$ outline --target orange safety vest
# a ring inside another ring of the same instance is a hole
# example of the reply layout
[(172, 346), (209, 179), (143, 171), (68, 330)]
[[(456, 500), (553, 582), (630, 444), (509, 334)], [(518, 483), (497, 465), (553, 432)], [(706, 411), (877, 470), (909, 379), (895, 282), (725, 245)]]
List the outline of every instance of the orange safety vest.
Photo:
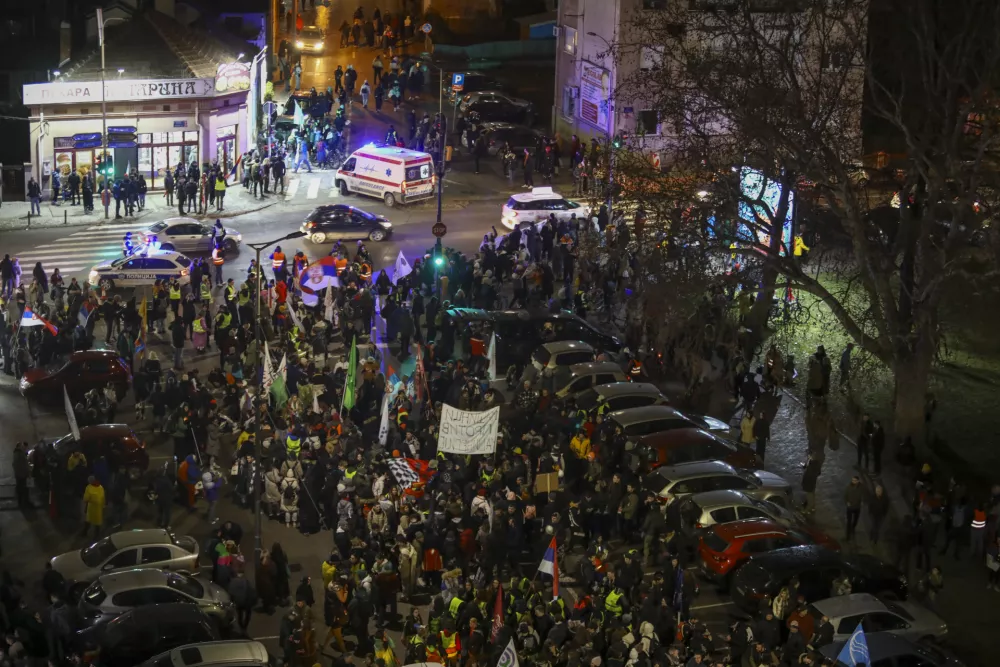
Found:
[(342, 273), (347, 266), (348, 262), (346, 258), (340, 257), (335, 260), (335, 264), (336, 270), (338, 275)]
[(303, 255), (301, 256), (295, 256), (294, 261), (294, 272), (296, 276), (308, 265), (308, 259)]
[(986, 515), (985, 511), (976, 509), (978, 510), (974, 510), (974, 515), (971, 527), (975, 529), (981, 529), (986, 527)]
[(372, 270), (371, 266), (366, 263), (363, 263), (360, 268), (360, 273), (359, 277), (363, 280), (370, 280), (372, 274)]
[(641, 362), (635, 359), (630, 361), (629, 369), (629, 373), (633, 375), (639, 375), (641, 372)]
[(224, 264), (224, 259), (221, 255), (220, 251), (218, 247), (215, 247), (212, 252), (212, 260), (213, 264), (219, 266)]
[(440, 634), (442, 645), (448, 658), (452, 658), (458, 655), (460, 648), (457, 633), (446, 634), (443, 630)]
[(283, 252), (276, 252), (272, 254), (272, 269), (281, 269), (285, 262), (285, 256)]

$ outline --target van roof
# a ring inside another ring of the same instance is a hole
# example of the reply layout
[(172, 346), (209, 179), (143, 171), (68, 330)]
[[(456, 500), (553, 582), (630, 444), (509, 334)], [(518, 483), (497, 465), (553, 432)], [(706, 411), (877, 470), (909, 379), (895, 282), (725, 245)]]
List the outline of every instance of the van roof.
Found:
[(408, 149), (391, 146), (381, 146), (369, 145), (358, 149), (351, 156), (366, 157), (370, 159), (385, 160), (396, 164), (416, 162), (419, 163), (432, 161), (432, 156), (428, 153), (416, 151)]
[(235, 664), (268, 665), (268, 655), (266, 649), (260, 642), (249, 640), (229, 640), (186, 645), (174, 649), (169, 652), (170, 660), (174, 667), (193, 667), (197, 665), (231, 665)]

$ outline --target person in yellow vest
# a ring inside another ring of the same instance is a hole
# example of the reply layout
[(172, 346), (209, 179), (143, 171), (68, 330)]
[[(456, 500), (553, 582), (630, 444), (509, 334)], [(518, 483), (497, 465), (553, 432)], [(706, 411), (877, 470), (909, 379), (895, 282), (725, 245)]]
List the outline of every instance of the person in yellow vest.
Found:
[(289, 433), (286, 439), (286, 452), (289, 458), (296, 457), (300, 454), (302, 442), (301, 436), (296, 433)]
[(225, 262), (225, 250), (217, 243), (212, 250), (212, 262), (214, 266), (214, 274), (216, 286), (221, 287), (223, 283), (223, 277), (222, 268)]
[(448, 665), (458, 665), (461, 657), (461, 645), (458, 633), (448, 627), (444, 627), (439, 634), (445, 659)]
[(203, 352), (207, 349), (208, 339), (207, 323), (208, 311), (206, 306), (200, 315), (193, 320), (192, 327), (192, 341), (193, 345), (198, 352)]
[(225, 176), (221, 172), (216, 178), (214, 186), (217, 211), (224, 211), (224, 199), (227, 187)]
[(227, 282), (224, 292), (225, 303), (230, 314), (234, 317), (238, 317), (237, 304), (237, 299), (238, 293), (233, 279), (231, 277)]
[(200, 299), (206, 304), (210, 304), (212, 300), (212, 296), (211, 292), (212, 286), (211, 278), (205, 275), (200, 287)]
[(170, 285), (169, 290), (169, 296), (170, 306), (175, 319), (179, 316), (179, 310), (181, 303), (181, 288), (179, 284), (176, 280), (173, 280)]
[(622, 589), (617, 586), (609, 592), (605, 598), (604, 603), (605, 611), (617, 618), (622, 616), (624, 610), (623, 605), (624, 602)]

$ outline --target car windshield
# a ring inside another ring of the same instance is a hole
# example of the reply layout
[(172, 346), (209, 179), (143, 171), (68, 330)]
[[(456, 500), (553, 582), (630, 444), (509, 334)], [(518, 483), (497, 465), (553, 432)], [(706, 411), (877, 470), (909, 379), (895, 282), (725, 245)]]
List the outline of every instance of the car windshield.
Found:
[(642, 484), (644, 489), (658, 495), (669, 483), (664, 477), (656, 473), (651, 473), (644, 478)]
[(596, 406), (600, 397), (598, 393), (595, 389), (592, 388), (587, 390), (577, 397), (576, 402), (577, 407), (580, 409), (588, 412)]
[(549, 350), (544, 347), (541, 347), (535, 351), (532, 357), (532, 359), (543, 367), (547, 365), (551, 357)]
[(752, 505), (769, 516), (786, 520), (790, 520), (794, 519), (794, 516), (784, 508), (776, 504), (769, 501), (759, 501), (750, 499)]
[(161, 232), (167, 228), (168, 224), (162, 221), (155, 224), (148, 228), (147, 232), (157, 233)]
[(81, 550), (80, 554), (83, 561), (88, 567), (97, 567), (101, 564), (116, 552), (116, 548), (110, 538), (105, 538)]
[(175, 262), (181, 266), (185, 268), (190, 267), (191, 263), (190, 259), (186, 257), (182, 256), (175, 257)]
[(300, 38), (306, 40), (323, 40), (323, 33), (318, 30), (310, 30), (306, 29), (299, 33)]
[(716, 552), (724, 552), (728, 548), (729, 544), (726, 540), (713, 531), (710, 531), (703, 536), (704, 544), (710, 549)]
[(173, 589), (181, 592), (190, 597), (198, 599), (202, 598), (204, 594), (204, 589), (201, 583), (194, 579), (180, 574), (173, 573), (168, 575), (167, 582), (168, 586)]
[(111, 263), (112, 267), (118, 268), (125, 264), (132, 256), (125, 256), (117, 259)]
[(576, 209), (580, 207), (580, 204), (576, 202), (568, 200), (566, 200), (566, 203), (569, 209)]

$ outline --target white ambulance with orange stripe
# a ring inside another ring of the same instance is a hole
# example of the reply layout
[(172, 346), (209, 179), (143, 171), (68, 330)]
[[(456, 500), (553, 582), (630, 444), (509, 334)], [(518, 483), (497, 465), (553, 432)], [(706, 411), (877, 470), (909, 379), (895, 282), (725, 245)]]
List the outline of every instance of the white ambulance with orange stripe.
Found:
[(389, 208), (398, 203), (407, 203), (433, 197), (436, 180), (433, 159), (430, 154), (392, 146), (381, 146), (369, 145), (354, 151), (337, 171), (335, 179), (336, 186), (344, 197), (353, 192), (382, 199)]

